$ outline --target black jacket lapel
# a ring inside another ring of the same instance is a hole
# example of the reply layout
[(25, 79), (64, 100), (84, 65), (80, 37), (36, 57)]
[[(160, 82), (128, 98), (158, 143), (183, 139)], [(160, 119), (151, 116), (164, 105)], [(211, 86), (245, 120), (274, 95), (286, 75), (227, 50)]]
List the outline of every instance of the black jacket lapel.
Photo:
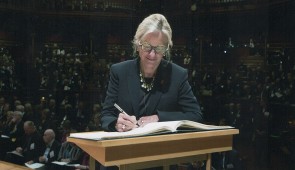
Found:
[(134, 60), (134, 63), (132, 67), (130, 67), (128, 77), (126, 81), (128, 81), (128, 92), (130, 95), (132, 103), (133, 110), (134, 114), (140, 113), (139, 112), (139, 106), (140, 96), (138, 95), (140, 90), (140, 82), (138, 72), (137, 60), (138, 59)]

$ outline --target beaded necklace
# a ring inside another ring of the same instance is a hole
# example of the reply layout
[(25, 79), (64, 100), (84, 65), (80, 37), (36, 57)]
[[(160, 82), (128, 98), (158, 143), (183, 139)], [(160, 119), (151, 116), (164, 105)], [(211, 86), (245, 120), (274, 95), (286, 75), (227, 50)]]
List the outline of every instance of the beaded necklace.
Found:
[(150, 83), (147, 83), (140, 70), (140, 75), (139, 73), (140, 77), (141, 87), (147, 91), (148, 92), (153, 89), (155, 77), (153, 77)]

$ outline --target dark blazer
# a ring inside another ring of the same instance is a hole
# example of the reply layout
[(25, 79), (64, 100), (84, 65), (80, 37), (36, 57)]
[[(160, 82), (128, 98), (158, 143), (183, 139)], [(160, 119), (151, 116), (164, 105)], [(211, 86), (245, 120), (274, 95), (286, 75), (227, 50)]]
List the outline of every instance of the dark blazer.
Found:
[(25, 162), (30, 161), (42, 154), (45, 149), (45, 145), (43, 141), (42, 137), (36, 130), (34, 133), (30, 135), (31, 139), (29, 140), (30, 141), (26, 140), (28, 136), (26, 135), (25, 134), (22, 140), (21, 145), (21, 146), (23, 149), (23, 155), (25, 159)]
[(20, 140), (15, 142), (20, 145), (17, 145), (17, 147), (22, 147), (23, 151), (23, 157), (19, 156), (14, 154), (8, 153), (6, 155), (5, 161), (10, 162), (17, 164), (22, 165), (26, 162), (33, 160), (40, 155), (41, 155), (44, 150), (45, 146), (41, 136), (40, 135), (36, 130), (34, 133), (29, 135), (25, 134)]
[[(55, 140), (54, 141), (50, 147), (50, 149), (48, 153), (47, 158), (48, 159), (46, 163), (50, 163), (54, 161), (57, 161), (58, 156), (61, 145), (60, 142), (59, 142)], [(34, 161), (35, 162), (39, 162), (39, 157), (44, 155), (44, 154), (46, 150), (46, 148), (45, 148), (42, 154), (35, 158)]]
[(110, 70), (110, 78), (107, 91), (107, 95), (103, 107), (101, 120), (103, 129), (107, 131), (115, 131), (114, 126), (119, 113), (113, 105), (116, 103), (126, 112), (130, 115), (135, 115), (138, 119), (143, 116), (158, 114), (160, 121), (186, 120), (190, 120), (199, 122), (202, 121), (202, 116), (198, 102), (192, 91), (192, 89), (188, 81), (188, 75), (187, 70), (173, 63), (163, 60), (161, 62), (157, 71), (154, 87), (151, 92), (149, 100), (149, 104), (145, 114), (140, 116), (139, 109), (141, 89), (139, 70), (139, 58), (135, 59), (115, 64), (113, 64)]

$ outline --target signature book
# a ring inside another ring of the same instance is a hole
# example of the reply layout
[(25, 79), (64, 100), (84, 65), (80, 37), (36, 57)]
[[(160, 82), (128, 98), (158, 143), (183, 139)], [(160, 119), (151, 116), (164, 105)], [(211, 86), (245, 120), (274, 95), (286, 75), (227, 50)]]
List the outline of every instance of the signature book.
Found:
[(103, 131), (89, 132), (75, 133), (71, 133), (69, 137), (74, 138), (86, 139), (93, 140), (102, 140), (113, 139), (122, 138), (135, 137), (153, 135), (165, 134), (170, 133), (199, 131), (219, 130), (226, 129), (235, 128), (231, 126), (223, 126), (209, 125), (196, 122), (187, 120), (181, 120), (179, 121), (175, 121), (157, 122), (153, 122), (148, 124), (143, 127), (139, 127), (127, 132), (107, 132)]

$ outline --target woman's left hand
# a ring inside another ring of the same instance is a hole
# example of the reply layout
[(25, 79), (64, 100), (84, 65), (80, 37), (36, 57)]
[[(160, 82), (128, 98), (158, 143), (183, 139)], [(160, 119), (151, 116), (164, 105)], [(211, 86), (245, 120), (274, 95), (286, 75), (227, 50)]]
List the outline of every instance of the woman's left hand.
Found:
[(158, 122), (159, 120), (159, 119), (158, 115), (152, 115), (150, 116), (146, 116), (142, 117), (138, 120), (138, 124), (141, 128), (142, 127), (149, 123), (154, 122)]

